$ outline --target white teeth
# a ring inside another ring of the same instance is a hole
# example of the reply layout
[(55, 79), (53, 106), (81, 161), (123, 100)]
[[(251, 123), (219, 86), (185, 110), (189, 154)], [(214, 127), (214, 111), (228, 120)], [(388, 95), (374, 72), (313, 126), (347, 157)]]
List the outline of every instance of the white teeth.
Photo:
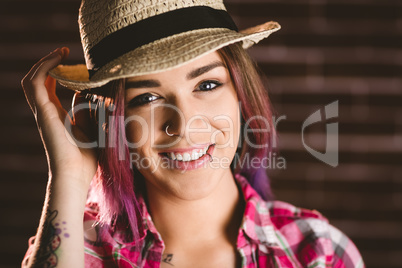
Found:
[(183, 161), (190, 161), (191, 159), (191, 157), (189, 153), (184, 153), (183, 156)]
[(209, 147), (210, 146), (208, 146), (203, 149), (200, 149), (194, 150), (188, 153), (182, 153), (184, 154), (176, 153), (176, 154), (172, 152), (168, 153), (167, 152), (167, 156), (173, 160), (183, 161), (185, 162), (193, 160), (196, 160), (200, 158), (204, 155), (205, 155)]

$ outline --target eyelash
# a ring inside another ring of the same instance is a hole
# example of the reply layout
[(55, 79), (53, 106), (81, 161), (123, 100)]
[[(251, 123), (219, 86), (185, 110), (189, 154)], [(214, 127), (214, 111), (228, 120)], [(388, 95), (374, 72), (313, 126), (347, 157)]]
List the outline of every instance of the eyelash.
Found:
[[(196, 91), (206, 92), (210, 92), (220, 87), (221, 85), (222, 87), (222, 83), (214, 80), (207, 80), (202, 82), (197, 86), (198, 90)], [(214, 84), (216, 85), (211, 88), (206, 90), (202, 90), (199, 88), (203, 85), (206, 85), (207, 84)]]
[[(154, 101), (161, 98), (157, 96), (150, 93), (145, 93), (134, 98), (129, 102), (129, 106), (132, 107), (137, 107), (149, 104)], [(200, 92), (210, 92), (215, 90), (224, 84), (214, 80), (208, 80), (200, 83), (195, 91)], [(206, 89), (201, 89), (201, 86), (207, 86), (205, 85), (211, 86), (209, 85), (214, 84), (213, 86)], [(149, 100), (144, 100), (144, 98), (146, 98)], [(152, 101), (148, 99), (153, 98)]]
[[(145, 94), (140, 95), (136, 97), (131, 100), (130, 99), (129, 106), (132, 107), (137, 107), (145, 105), (150, 103), (153, 101), (157, 100), (159, 97), (155, 95), (149, 93), (145, 93)], [(148, 100), (144, 100), (146, 97)], [(153, 100), (149, 100), (151, 98), (153, 98)]]

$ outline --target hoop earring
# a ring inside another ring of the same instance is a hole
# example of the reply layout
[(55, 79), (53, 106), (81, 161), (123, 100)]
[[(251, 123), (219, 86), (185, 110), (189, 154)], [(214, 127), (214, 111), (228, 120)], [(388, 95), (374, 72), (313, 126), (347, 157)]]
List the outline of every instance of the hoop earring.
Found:
[(170, 125), (167, 125), (165, 129), (166, 134), (171, 137), (175, 135), (170, 133), (169, 134), (168, 129)]

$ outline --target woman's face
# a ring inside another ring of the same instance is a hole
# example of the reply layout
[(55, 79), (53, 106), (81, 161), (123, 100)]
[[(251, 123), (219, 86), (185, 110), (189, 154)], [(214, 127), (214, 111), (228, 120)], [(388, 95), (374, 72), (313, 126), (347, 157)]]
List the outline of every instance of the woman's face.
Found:
[(138, 169), (145, 178), (148, 192), (152, 189), (164, 194), (171, 195), (187, 200), (204, 197), (212, 192), (217, 186), (222, 178), (231, 177), (230, 164), (235, 154), (239, 139), (240, 127), (240, 119), (238, 99), (228, 71), (218, 52), (213, 52), (187, 64), (171, 70), (154, 74), (133, 77), (126, 80), (125, 105), (126, 131), (130, 149), (130, 158), (132, 165)]

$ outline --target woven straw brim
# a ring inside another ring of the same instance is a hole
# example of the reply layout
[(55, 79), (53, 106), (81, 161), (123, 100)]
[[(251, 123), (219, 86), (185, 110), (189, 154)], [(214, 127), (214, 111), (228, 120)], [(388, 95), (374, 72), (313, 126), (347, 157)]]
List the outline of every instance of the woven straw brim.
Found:
[(231, 44), (238, 42), (242, 42), (243, 48), (247, 48), (267, 37), (272, 33), (280, 29), (280, 25), (275, 22), (267, 22), (267, 23), (251, 28), (241, 32), (236, 32), (225, 28), (207, 29), (201, 29), (183, 33), (159, 40), (143, 46), (127, 53), (115, 59), (104, 66), (97, 71), (90, 80), (87, 69), (84, 64), (71, 66), (59, 65), (48, 73), (57, 80), (62, 85), (73, 90), (80, 91), (92, 88), (100, 87), (113, 80), (130, 77), (155, 73), (172, 69), (187, 63), (209, 53)]

